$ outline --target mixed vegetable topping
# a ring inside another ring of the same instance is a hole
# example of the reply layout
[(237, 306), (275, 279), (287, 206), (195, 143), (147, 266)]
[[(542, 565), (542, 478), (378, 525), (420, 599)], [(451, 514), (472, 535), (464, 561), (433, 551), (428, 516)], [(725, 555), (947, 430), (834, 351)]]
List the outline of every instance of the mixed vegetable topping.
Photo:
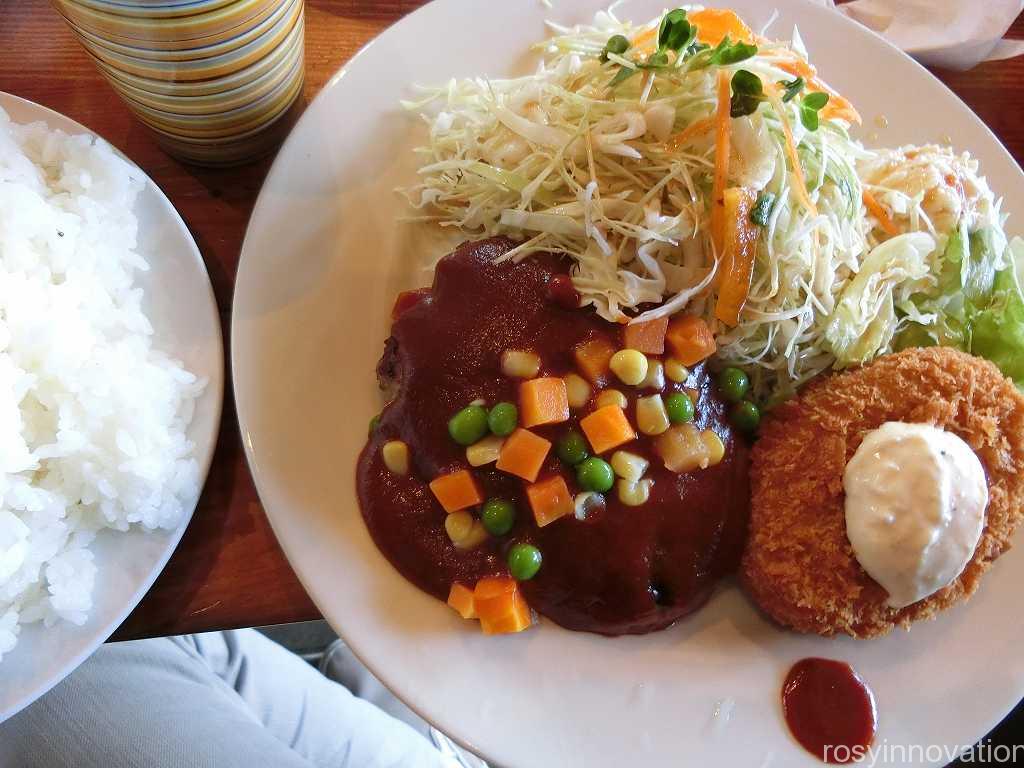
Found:
[[(727, 450), (721, 436), (710, 429), (699, 430), (694, 423), (699, 395), (690, 367), (702, 362), (716, 350), (705, 320), (686, 314), (623, 327), (621, 348), (604, 336), (591, 337), (571, 349), (575, 369), (560, 375), (543, 375), (544, 361), (532, 350), (507, 349), (496, 363), (504, 376), (517, 381), (518, 402), (471, 401), (451, 415), (447, 426), (449, 439), (464, 448), (467, 466), (429, 479), (429, 489), (446, 514), (444, 529), (454, 548), (468, 551), (495, 539), (505, 558), (509, 577), (482, 579), (474, 585), (453, 583), (448, 603), (466, 618), (478, 618), (485, 633), (519, 631), (531, 625), (529, 610), (516, 584), (533, 578), (543, 570), (544, 555), (517, 521), (526, 512), (537, 528), (579, 520), (606, 510), (610, 493), (625, 507), (640, 507), (649, 502), (655, 481), (650, 472), (652, 459), (674, 473), (694, 472), (721, 463)], [(489, 467), (519, 479), (522, 494), (486, 495), (474, 470)], [(757, 410), (747, 399), (750, 384), (741, 370), (727, 369), (718, 375), (718, 385), (728, 400)], [(408, 446), (400, 440), (388, 440), (380, 448), (385, 469), (396, 475), (409, 475), (412, 465)], [(548, 460), (552, 450), (560, 461), (556, 472)], [(741, 417), (740, 427), (754, 428)]]

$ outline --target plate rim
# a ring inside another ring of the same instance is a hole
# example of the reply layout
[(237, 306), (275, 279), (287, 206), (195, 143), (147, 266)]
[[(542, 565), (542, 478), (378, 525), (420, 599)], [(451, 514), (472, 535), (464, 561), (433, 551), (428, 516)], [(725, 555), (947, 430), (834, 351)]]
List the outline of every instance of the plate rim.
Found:
[(196, 511), (209, 475), (222, 427), (225, 381), (224, 331), (221, 316), (205, 261), (193, 235), (181, 215), (159, 185), (136, 163), (105, 137), (71, 118), (49, 107), (0, 89), (0, 108), (5, 109), (10, 102), (39, 113), (39, 120), (46, 122), (49, 129), (54, 130), (49, 120), (53, 119), (73, 125), (77, 131), (103, 141), (123, 160), (132, 165), (155, 192), (163, 207), (171, 213), (170, 218), (186, 237), (190, 252), (189, 257), (197, 261), (205, 276), (205, 297), (213, 307), (218, 331), (212, 351), (216, 357), (215, 375), (209, 378), (207, 386), (214, 397), (211, 403), (213, 428), (209, 437), (209, 446), (199, 464), (201, 483), (196, 502), (175, 530), (168, 532), (167, 546), (132, 594), (125, 607), (117, 612), (114, 620), (96, 628), (93, 638), (83, 644), (82, 648), (38, 685), (25, 697), (6, 709), (0, 711), (0, 724), (16, 715), (58, 685), (103, 645), (139, 604), (152, 587), (177, 549)]

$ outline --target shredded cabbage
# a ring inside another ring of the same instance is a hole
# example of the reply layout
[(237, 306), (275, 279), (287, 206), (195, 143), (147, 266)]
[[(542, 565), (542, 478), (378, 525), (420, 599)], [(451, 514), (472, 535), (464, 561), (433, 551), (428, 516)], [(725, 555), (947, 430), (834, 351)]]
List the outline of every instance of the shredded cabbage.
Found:
[[(850, 137), (846, 121), (824, 117), (814, 132), (802, 125), (797, 99), (784, 103), (774, 95), (749, 115), (732, 119), (728, 184), (771, 194), (767, 223), (761, 228), (749, 293), (735, 328), (715, 320), (713, 284), (719, 266), (709, 228), (715, 148), (716, 66), (705, 55), (677, 56), (663, 69), (643, 69), (636, 65), (653, 52), (638, 41), (656, 39), (661, 18), (636, 26), (609, 10), (598, 13), (592, 24), (568, 28), (550, 24), (552, 37), (536, 45), (543, 55), (533, 75), (509, 79), (469, 78), (422, 90), (422, 98), (405, 106), (422, 114), (429, 127), (429, 142), (416, 150), (421, 158), (418, 183), (402, 191), (414, 206), (429, 210), (429, 218), (472, 237), (508, 235), (521, 243), (505, 257), (518, 260), (539, 252), (562, 252), (574, 261), (572, 276), (584, 302), (609, 321), (641, 321), (685, 310), (705, 317), (716, 336), (719, 364), (739, 365), (749, 372), (757, 400), (770, 403), (791, 395), (801, 383), (833, 367), (859, 363), (911, 343), (950, 343), (997, 360), (1007, 372), (1024, 382), (1024, 372), (1008, 358), (1020, 343), (1019, 290), (1013, 294), (1000, 209), (972, 158), (935, 146), (872, 150)], [(745, 69), (770, 86), (792, 80), (794, 67), (808, 67), (803, 43), (795, 31), (793, 42), (757, 41), (757, 54), (725, 69)], [(807, 191), (801, 190), (788, 153), (783, 120), (791, 130)], [(866, 190), (890, 215), (896, 236), (861, 203)], [(612, 35), (623, 35), (634, 43), (626, 54), (602, 53)], [(610, 87), (621, 67), (632, 75)]]
[(897, 324), (895, 306), (926, 286), (919, 283), (931, 274), (926, 259), (935, 246), (934, 239), (927, 233), (916, 232), (896, 236), (875, 247), (862, 262), (857, 273), (844, 288), (824, 334), (836, 359), (837, 367), (868, 361), (888, 347), (895, 333)]

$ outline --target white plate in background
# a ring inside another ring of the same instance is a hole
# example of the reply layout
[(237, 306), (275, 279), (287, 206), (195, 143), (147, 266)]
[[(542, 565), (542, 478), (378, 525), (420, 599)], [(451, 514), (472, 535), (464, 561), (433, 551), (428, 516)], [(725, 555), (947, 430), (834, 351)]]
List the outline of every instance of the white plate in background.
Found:
[[(164, 193), (143, 173), (147, 183), (137, 199), (134, 212), (139, 221), (137, 252), (149, 262), (150, 271), (137, 274), (137, 282), (145, 291), (143, 308), (154, 329), (154, 345), (183, 362), (188, 370), (209, 382), (197, 401), (195, 414), (187, 433), (196, 446), (194, 454), (200, 469), (200, 482), (205, 481), (219, 430), (224, 381), (223, 348), (219, 314), (203, 259), (187, 227)], [(125, 533), (102, 530), (90, 547), (98, 570), (93, 595), (94, 606), (85, 625), (78, 626), (62, 621), (47, 629), (39, 623), (22, 626), (17, 647), (0, 661), (0, 722), (18, 712), (67, 676), (105, 641), (145, 595), (177, 546), (191, 518), (192, 509), (174, 531), (145, 532), (137, 528)], [(70, 134), (95, 134), (73, 120), (27, 100), (0, 91), (0, 106), (16, 123), (45, 122), (50, 129), (59, 129)]]
[[(872, 642), (801, 636), (768, 624), (734, 585), (726, 584), (705, 608), (662, 633), (612, 639), (563, 630), (548, 621), (518, 636), (488, 637), (403, 579), (376, 549), (364, 526), (354, 494), (354, 470), (369, 418), (382, 406), (374, 377), (396, 291), (431, 282), (414, 261), (438, 246), (395, 220), (407, 211), (393, 189), (412, 182), (419, 121), (398, 107), (413, 83), (441, 83), (454, 76), (524, 74), (536, 64), (529, 46), (545, 36), (544, 19), (568, 23), (588, 21), (605, 0), (556, 0), (548, 10), (537, 0), (436, 0), (388, 29), (342, 69), (310, 106), (277, 157), (251, 217), (238, 271), (232, 329), (235, 393), (246, 449), (264, 507), (295, 571), (322, 612), (372, 671), (422, 716), (498, 765), (516, 767), (729, 765), (747, 768), (821, 765), (792, 740), (782, 719), (779, 688), (792, 662), (810, 655), (849, 660), (877, 695), (880, 720), (876, 744), (968, 746), (986, 733), (1024, 694), (1020, 584), (1024, 583), (1024, 554), (1019, 547), (998, 561), (975, 598), (932, 621)], [(1024, 173), (978, 118), (941, 83), (905, 55), (842, 15), (804, 0), (736, 0), (730, 3), (756, 30), (776, 7), (780, 15), (769, 34), (787, 38), (797, 21), (818, 72), (856, 105), (866, 122), (860, 134), (874, 145), (921, 144), (951, 136), (956, 147), (973, 151), (1011, 217), (1009, 231), (1024, 232)], [(618, 16), (644, 22), (664, 11), (664, 0), (628, 0), (617, 7)], [(931, 749), (924, 764), (944, 764), (948, 757)], [(723, 701), (732, 716), (713, 714)]]

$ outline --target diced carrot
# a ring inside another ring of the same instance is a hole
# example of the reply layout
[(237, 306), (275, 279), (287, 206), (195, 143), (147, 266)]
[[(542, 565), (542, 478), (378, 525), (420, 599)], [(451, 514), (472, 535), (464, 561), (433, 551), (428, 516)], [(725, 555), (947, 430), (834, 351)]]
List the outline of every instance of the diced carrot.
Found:
[(394, 303), (391, 315), (392, 321), (396, 320), (407, 311), (418, 305), (431, 296), (431, 290), (429, 287), (400, 292)]
[(527, 486), (525, 490), (538, 527), (543, 527), (566, 515), (572, 514), (574, 507), (573, 497), (568, 488), (564, 478), (559, 474), (545, 480)]
[(476, 611), (481, 623), (482, 632), (488, 635), (520, 632), (532, 625), (532, 617), (528, 606), (519, 589), (518, 583), (510, 577), (504, 577), (486, 577), (479, 580), (476, 585), (473, 594)]
[(536, 426), (563, 422), (569, 420), (569, 408), (565, 381), (558, 377), (546, 377), (528, 380), (522, 383), (519, 388), (520, 410), (523, 426), (528, 428)]
[(455, 472), (437, 477), (429, 485), (431, 490), (446, 512), (451, 513), (482, 503), (483, 497), (480, 488), (472, 474), (467, 470), (460, 470)]
[(465, 619), (472, 619), (477, 618), (474, 601), (474, 591), (459, 582), (454, 582), (451, 586), (447, 602), (447, 604), (451, 607)]
[(495, 466), (500, 470), (510, 473), (530, 482), (534, 483), (552, 444), (547, 440), (538, 436), (526, 429), (519, 428), (506, 439), (502, 447), (501, 452)]
[(717, 78), (717, 106), (715, 118), (716, 136), (711, 206), (710, 231), (716, 254), (722, 255), (725, 228), (724, 205), (724, 192), (726, 187), (729, 169), (731, 111), (731, 88), (728, 70), (720, 69)]
[(641, 323), (632, 323), (625, 326), (623, 334), (625, 347), (639, 351), (645, 354), (660, 355), (664, 352), (665, 335), (668, 324), (668, 317), (663, 317)]
[(583, 374), (592, 384), (600, 385), (609, 371), (609, 361), (618, 349), (608, 340), (604, 338), (593, 338), (577, 346), (574, 350), (574, 356), (577, 364)]
[(636, 435), (622, 408), (613, 404), (598, 409), (582, 419), (580, 425), (593, 449), (594, 453), (599, 454), (617, 447), (635, 439)]
[(717, 347), (709, 327), (703, 319), (692, 315), (683, 315), (674, 317), (670, 322), (666, 335), (666, 341), (673, 357), (685, 366), (691, 366), (705, 359), (715, 352)]
[(727, 36), (734, 42), (740, 41), (748, 43), (754, 42), (754, 36), (752, 31), (739, 17), (734, 11), (726, 9), (708, 8), (689, 13), (687, 18), (691, 24), (697, 27), (697, 38), (700, 42), (713, 46), (717, 45)]
[(738, 323), (739, 314), (748, 296), (754, 264), (758, 231), (749, 217), (757, 196), (756, 191), (748, 187), (732, 187), (725, 191), (726, 231), (723, 261), (718, 268), (721, 280), (714, 316), (731, 328)]
[(669, 137), (665, 143), (667, 152), (676, 152), (686, 147), (695, 139), (703, 135), (715, 127), (715, 119), (712, 117), (706, 117), (695, 121), (679, 132)]
[(862, 199), (867, 209), (878, 221), (880, 226), (888, 235), (893, 236), (899, 234), (899, 230), (889, 213), (867, 189), (862, 189)]

